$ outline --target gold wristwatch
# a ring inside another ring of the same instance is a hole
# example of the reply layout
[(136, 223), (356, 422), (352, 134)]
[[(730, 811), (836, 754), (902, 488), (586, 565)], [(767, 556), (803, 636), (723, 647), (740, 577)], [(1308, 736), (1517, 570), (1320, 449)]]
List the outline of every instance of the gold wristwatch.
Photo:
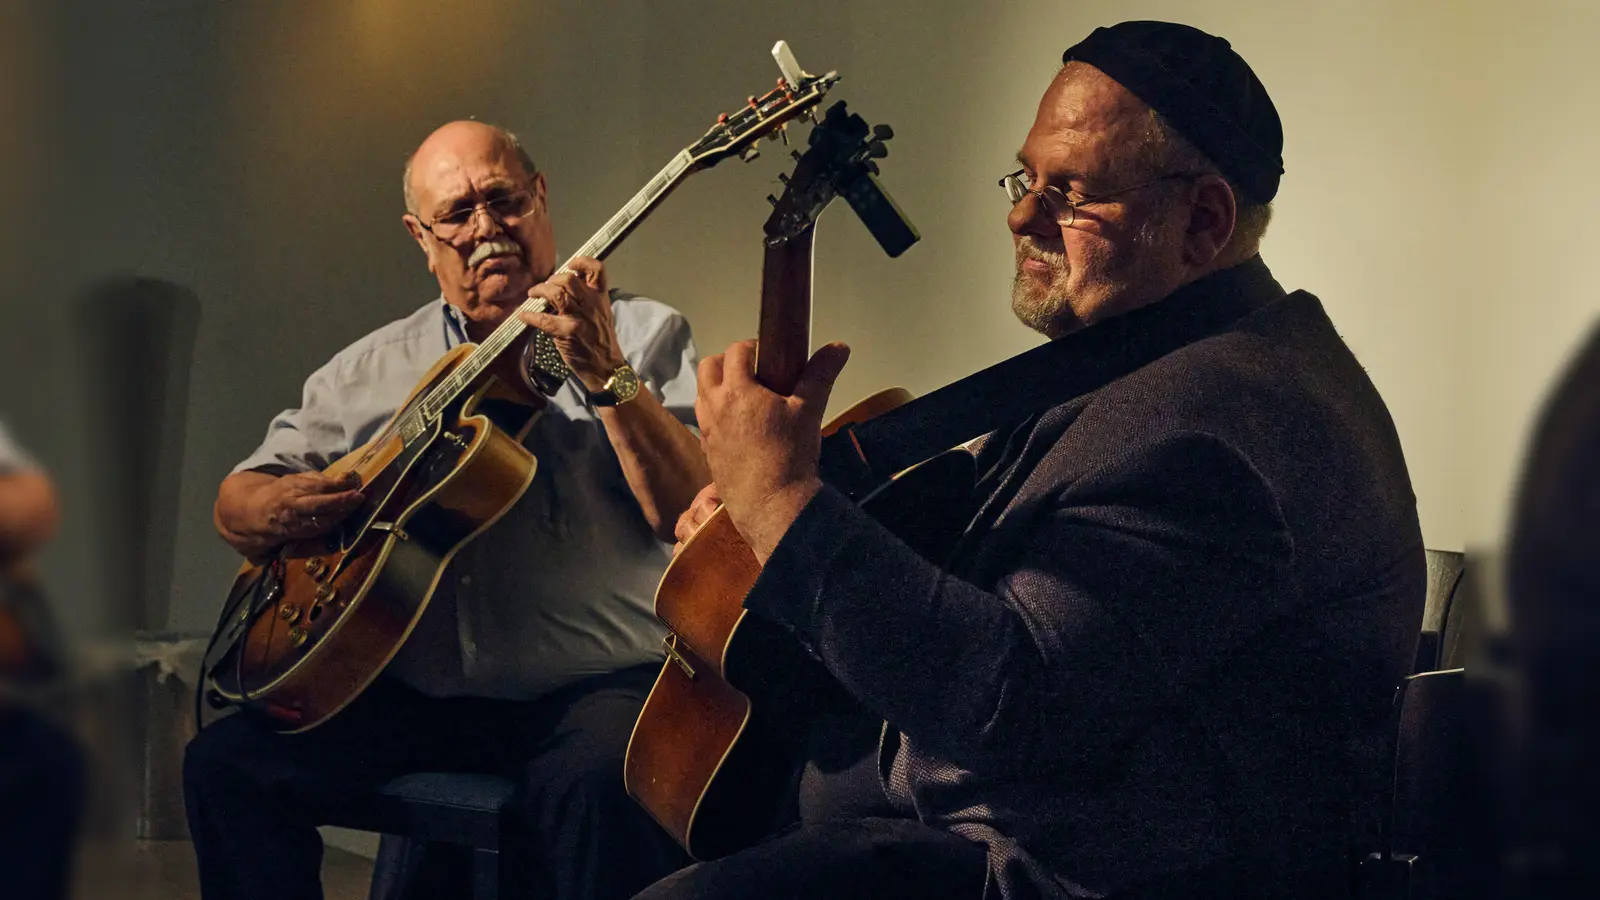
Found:
[(630, 365), (625, 363), (616, 368), (601, 390), (590, 394), (590, 401), (597, 406), (618, 406), (634, 399), (640, 390), (640, 381), (636, 372)]

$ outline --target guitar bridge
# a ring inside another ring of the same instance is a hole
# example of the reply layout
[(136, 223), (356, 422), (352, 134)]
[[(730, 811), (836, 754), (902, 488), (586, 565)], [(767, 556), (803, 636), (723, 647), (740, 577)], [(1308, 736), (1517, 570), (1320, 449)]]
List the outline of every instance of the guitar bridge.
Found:
[(695, 669), (678, 649), (677, 644), (678, 636), (674, 633), (669, 632), (663, 639), (663, 647), (669, 659), (675, 664), (692, 680), (696, 677)]
[(401, 541), (409, 541), (409, 535), (400, 527), (392, 522), (377, 521), (372, 523), (368, 528), (373, 531), (391, 533)]

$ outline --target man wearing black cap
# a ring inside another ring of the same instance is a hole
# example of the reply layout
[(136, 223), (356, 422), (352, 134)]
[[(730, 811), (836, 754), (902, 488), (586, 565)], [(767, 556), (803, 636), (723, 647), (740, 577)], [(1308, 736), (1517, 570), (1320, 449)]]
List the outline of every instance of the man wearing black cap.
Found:
[(793, 396), (777, 396), (753, 381), (748, 342), (701, 363), (697, 412), (716, 486), (679, 523), (682, 540), (720, 498), (765, 568), (744, 606), (787, 627), (887, 726), (877, 763), (847, 818), (813, 818), (740, 854), (683, 870), (643, 897), (1007, 897), (1345, 897), (1351, 890), (1353, 828), (1365, 776), (1380, 762), (1391, 695), (1415, 647), (1425, 568), (1414, 499), (1396, 433), (1382, 400), (1313, 295), (1281, 289), (1257, 253), (1282, 171), (1280, 121), (1260, 82), (1226, 41), (1181, 25), (1134, 21), (1098, 31), (1068, 51), (1018, 155), (1021, 170), (1004, 178), (1018, 260), (1011, 305), (1022, 322), (1072, 349), (1101, 334), (1147, 335), (1162, 347), (1131, 372), (997, 431), (978, 453), (978, 511), (948, 558), (925, 560), (819, 478), (818, 429), (829, 391), (849, 352), (839, 344), (819, 349)]

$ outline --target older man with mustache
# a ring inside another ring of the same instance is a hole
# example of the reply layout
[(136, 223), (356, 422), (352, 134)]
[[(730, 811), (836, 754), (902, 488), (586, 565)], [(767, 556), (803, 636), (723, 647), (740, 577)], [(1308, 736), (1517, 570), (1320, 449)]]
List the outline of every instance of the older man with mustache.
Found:
[[(1360, 805), (1362, 776), (1378, 769), (1392, 692), (1414, 650), (1423, 596), (1424, 558), (1415, 506), (1399, 442), (1382, 400), (1312, 294), (1283, 290), (1257, 253), (1282, 170), (1280, 120), (1260, 81), (1225, 40), (1176, 23), (1131, 22), (1100, 29), (1068, 50), (1018, 154), (1019, 170), (1002, 178), (1018, 258), (1011, 306), (1022, 322), (1052, 339), (1114, 325), (1171, 348), (1127, 375), (997, 431), (977, 454), (976, 514), (948, 557), (924, 558), (820, 479), (818, 426), (847, 349), (832, 344), (817, 353), (792, 397), (775, 395), (753, 379), (748, 342), (701, 363), (697, 412), (715, 483), (679, 525), (682, 538), (713, 508), (716, 493), (765, 568), (743, 605), (793, 632), (859, 701), (886, 721), (880, 756), (849, 776), (812, 779), (814, 818), (742, 853), (684, 870), (640, 894), (641, 900), (780, 898), (1345, 898), (1352, 891), (1351, 821)], [(1089, 363), (1063, 354), (1062, 370)]]
[[(581, 259), (559, 274), (545, 178), (513, 135), (480, 122), (453, 122), (429, 135), (406, 166), (404, 223), (437, 280), (441, 296), (350, 345), (307, 379), (301, 406), (275, 417), (261, 446), (221, 483), (214, 519), (220, 535), (246, 557), (330, 530), (361, 501), (355, 485), (323, 477), (318, 471), (374, 436), (437, 357), (464, 341), (481, 341), (532, 295), (548, 301), (549, 311), (522, 316), (548, 335), (572, 372), (525, 440), (539, 461), (535, 483), (510, 512), (455, 559), (423, 619), (382, 678), (332, 721), (305, 734), (279, 735), (242, 713), (209, 726), (188, 747), (185, 770), (188, 809), (205, 898), (319, 898), (320, 823), (345, 798), (407, 772), (442, 769), (499, 773), (520, 781), (513, 810), (528, 841), (524, 852), (540, 898), (620, 898), (683, 862), (680, 851), (623, 792), (621, 755), (659, 662), (661, 634), (651, 603), (675, 520), (709, 477), (692, 425), (696, 354), (686, 319), (662, 303), (609, 289), (600, 262)], [(449, 866), (425, 865), (422, 882), (444, 896), (461, 895)]]

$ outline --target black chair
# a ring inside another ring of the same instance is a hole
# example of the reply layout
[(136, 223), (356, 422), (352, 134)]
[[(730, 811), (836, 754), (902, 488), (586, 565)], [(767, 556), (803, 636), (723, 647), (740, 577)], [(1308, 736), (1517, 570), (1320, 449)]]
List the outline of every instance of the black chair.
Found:
[(1460, 896), (1466, 839), (1462, 817), (1466, 810), (1463, 791), (1470, 783), (1467, 733), (1467, 684), (1463, 667), (1463, 631), (1473, 613), (1463, 552), (1426, 550), (1427, 580), (1423, 616), (1412, 673), (1397, 688), (1391, 725), (1392, 769), (1385, 773), (1375, 804), (1380, 809), (1376, 848), (1370, 846), (1360, 866), (1361, 897), (1365, 900), (1434, 900)]
[(1465, 568), (1464, 553), (1456, 551), (1426, 550), (1427, 586), (1421, 631), (1412, 673), (1419, 673), (1436, 671), (1454, 666), (1454, 645), (1459, 633), (1459, 619), (1465, 607), (1458, 601)]
[(369, 900), (392, 900), (402, 897), (415, 874), (426, 845), (436, 843), (466, 848), (472, 855), (472, 882), (469, 897), (473, 900), (497, 900), (501, 897), (525, 896), (522, 886), (526, 862), (515, 849), (519, 841), (506, 811), (516, 786), (511, 780), (491, 775), (456, 773), (416, 773), (395, 779), (341, 812), (327, 824), (382, 834)]
[(1467, 728), (1468, 694), (1464, 668), (1420, 673), (1409, 677), (1397, 691), (1395, 724), (1397, 740), (1392, 783), (1386, 801), (1381, 849), (1367, 857), (1362, 866), (1362, 896), (1368, 900), (1449, 900), (1467, 896), (1466, 874), (1471, 868), (1467, 860), (1469, 803), (1473, 794)]

